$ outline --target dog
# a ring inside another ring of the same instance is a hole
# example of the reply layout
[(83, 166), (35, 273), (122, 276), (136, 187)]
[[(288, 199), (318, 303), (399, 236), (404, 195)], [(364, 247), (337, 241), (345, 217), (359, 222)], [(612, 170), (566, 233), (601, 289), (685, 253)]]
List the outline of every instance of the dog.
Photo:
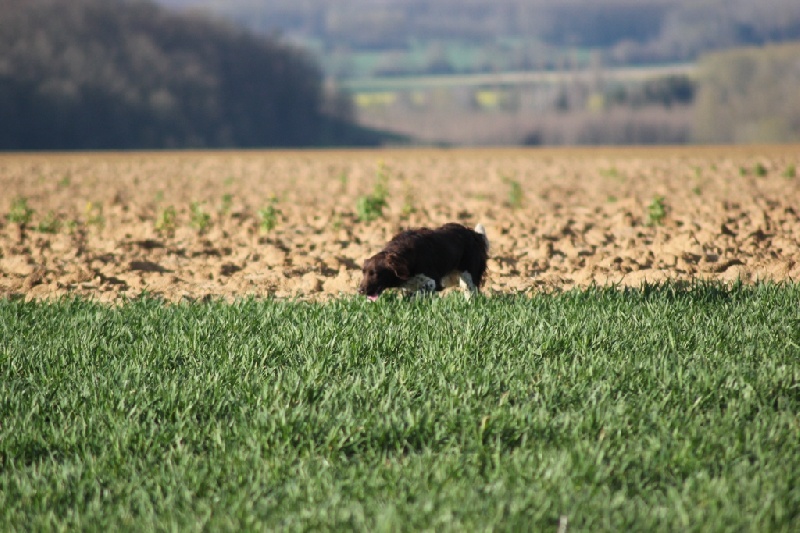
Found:
[(357, 291), (374, 302), (385, 289), (398, 288), (407, 294), (438, 292), (448, 287), (459, 285), (468, 299), (479, 290), (485, 278), (489, 248), (489, 242), (484, 228), (480, 223), (473, 230), (457, 223), (449, 223), (435, 229), (425, 228), (409, 229), (394, 236), (381, 251), (366, 260), (363, 266), (363, 278)]

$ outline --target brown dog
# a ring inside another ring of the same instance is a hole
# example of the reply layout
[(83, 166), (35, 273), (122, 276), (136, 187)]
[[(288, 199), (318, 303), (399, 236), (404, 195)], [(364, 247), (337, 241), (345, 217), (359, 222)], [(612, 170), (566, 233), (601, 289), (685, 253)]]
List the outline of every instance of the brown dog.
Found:
[(489, 244), (483, 225), (478, 224), (474, 231), (458, 223), (449, 223), (437, 229), (424, 228), (410, 229), (397, 234), (380, 252), (365, 261), (363, 268), (363, 276), (358, 291), (374, 301), (387, 288), (399, 288), (407, 293), (440, 291), (449, 286), (460, 285), (468, 298), (482, 286), (487, 264)]

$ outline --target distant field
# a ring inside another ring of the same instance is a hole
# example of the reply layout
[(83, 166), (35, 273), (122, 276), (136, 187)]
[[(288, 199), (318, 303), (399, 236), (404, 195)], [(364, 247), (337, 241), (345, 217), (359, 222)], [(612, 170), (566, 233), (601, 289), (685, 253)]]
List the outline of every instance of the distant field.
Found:
[[(540, 144), (550, 145), (601, 144), (685, 144), (691, 142), (692, 113), (690, 104), (665, 107), (659, 102), (647, 106), (615, 103), (615, 94), (644, 94), (645, 83), (663, 82), (670, 77), (695, 77), (695, 64), (682, 64), (599, 69), (522, 71), (420, 76), (393, 76), (354, 78), (342, 81), (340, 87), (352, 95), (361, 125), (406, 135), (420, 143), (462, 146)], [(529, 136), (540, 131), (540, 141), (531, 143)], [(598, 122), (593, 134), (585, 130)]]
[(537, 71), (509, 72), (420, 76), (389, 76), (373, 78), (357, 78), (343, 81), (340, 87), (354, 93), (377, 91), (408, 91), (439, 88), (503, 87), (533, 85), (553, 85), (567, 80), (574, 81), (580, 80), (587, 81), (600, 75), (608, 82), (639, 82), (649, 79), (672, 75), (694, 75), (696, 66), (692, 63), (637, 67), (623, 67), (604, 69), (600, 72), (587, 69), (576, 71)]
[(112, 307), (79, 299), (48, 302), (0, 301), (0, 530), (305, 530), (309, 529), (474, 531), (488, 529), (554, 531), (566, 521), (569, 531), (797, 531), (800, 527), (800, 333), (798, 285), (672, 284), (658, 288), (577, 290), (557, 295), (499, 296), (466, 302), (459, 295), (403, 301), (389, 295), (374, 304), (353, 297), (322, 303), (253, 300), (169, 305), (151, 298)]

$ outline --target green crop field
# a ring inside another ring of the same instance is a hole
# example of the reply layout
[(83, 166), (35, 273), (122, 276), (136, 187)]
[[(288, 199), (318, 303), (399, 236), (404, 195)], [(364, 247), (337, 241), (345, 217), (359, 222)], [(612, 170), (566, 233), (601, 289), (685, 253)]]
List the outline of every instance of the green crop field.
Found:
[[(516, 87), (521, 86), (550, 86), (562, 83), (567, 75), (562, 71), (516, 71), (468, 74), (390, 76), (358, 78), (343, 81), (341, 87), (353, 93), (392, 91), (409, 91), (448, 88)], [(670, 76), (695, 76), (696, 67), (692, 64), (681, 63), (668, 65), (610, 68), (603, 72), (607, 81), (631, 83), (645, 81)], [(569, 72), (568, 77), (572, 80), (581, 79), (589, 82), (596, 73), (589, 71)]]
[(466, 302), (459, 294), (407, 301), (388, 295), (374, 304), (353, 297), (318, 304), (276, 300), (171, 304), (144, 297), (115, 307), (78, 299), (27, 303), (19, 299), (0, 300), (0, 530), (328, 530), (396, 531), (429, 529), (438, 531), (503, 530), (576, 531), (800, 531), (800, 284), (676, 285), (632, 289), (592, 289), (554, 294), (482, 297)]

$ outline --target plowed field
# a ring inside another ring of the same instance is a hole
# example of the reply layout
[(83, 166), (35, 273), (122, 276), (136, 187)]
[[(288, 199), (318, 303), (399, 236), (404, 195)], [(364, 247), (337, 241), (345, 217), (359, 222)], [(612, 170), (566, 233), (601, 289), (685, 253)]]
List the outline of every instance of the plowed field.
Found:
[[(360, 277), (360, 264), (402, 228), (455, 221), (485, 224), (492, 248), (486, 293), (506, 293), (565, 289), (593, 284), (641, 285), (645, 281), (708, 279), (741, 281), (800, 279), (800, 179), (795, 169), (800, 163), (800, 146), (636, 149), (296, 151), (37, 154), (0, 154), (0, 296), (23, 295), (27, 298), (51, 298), (74, 293), (109, 302), (146, 293), (174, 301), (222, 297), (229, 299), (250, 295), (318, 299), (354, 293)], [(357, 198), (370, 194), (381, 179), (385, 179), (388, 204), (380, 218), (369, 222), (358, 220)]]

